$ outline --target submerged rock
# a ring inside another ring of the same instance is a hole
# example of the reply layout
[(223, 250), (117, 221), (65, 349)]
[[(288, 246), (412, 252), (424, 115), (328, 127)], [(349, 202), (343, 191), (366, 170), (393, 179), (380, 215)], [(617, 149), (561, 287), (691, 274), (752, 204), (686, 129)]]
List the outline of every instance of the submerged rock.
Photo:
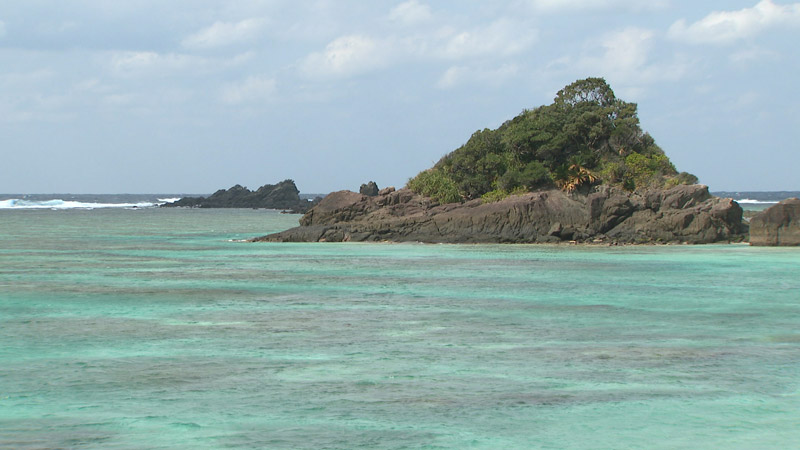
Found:
[(750, 244), (756, 246), (800, 246), (800, 198), (791, 198), (782, 201), (753, 216), (750, 222)]
[(553, 189), (512, 196), (498, 202), (486, 203), (479, 199), (461, 203), (440, 204), (406, 189), (388, 192), (372, 197), (349, 191), (332, 192), (300, 220), (301, 226), (253, 240), (280, 242), (353, 241), (414, 241), (436, 243), (549, 243), (567, 241), (606, 243), (703, 243), (743, 240), (742, 209), (735, 201), (711, 196), (706, 186), (692, 185), (640, 194), (632, 193), (614, 187), (600, 186), (587, 195)]

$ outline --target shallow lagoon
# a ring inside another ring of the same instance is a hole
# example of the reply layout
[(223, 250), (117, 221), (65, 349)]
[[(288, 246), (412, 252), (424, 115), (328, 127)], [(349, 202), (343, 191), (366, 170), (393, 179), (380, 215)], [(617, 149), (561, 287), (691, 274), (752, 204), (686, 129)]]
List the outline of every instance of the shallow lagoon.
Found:
[(800, 440), (800, 249), (751, 248), (746, 245), (606, 247), (495, 245), (347, 244), (252, 244), (235, 241), (294, 226), (298, 217), (260, 210), (110, 209), (0, 211), (0, 444), (0, 448), (785, 448)]

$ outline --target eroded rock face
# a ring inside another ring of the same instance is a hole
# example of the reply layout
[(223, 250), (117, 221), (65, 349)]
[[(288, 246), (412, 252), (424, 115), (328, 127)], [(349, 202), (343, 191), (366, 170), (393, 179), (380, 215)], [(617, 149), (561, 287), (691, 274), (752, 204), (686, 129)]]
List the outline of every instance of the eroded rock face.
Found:
[(704, 243), (742, 240), (742, 210), (736, 202), (711, 196), (706, 186), (693, 185), (652, 192), (641, 195), (603, 186), (588, 195), (568, 194), (559, 190), (540, 191), (512, 197), (493, 203), (484, 203), (479, 199), (460, 204), (440, 205), (407, 189), (387, 192), (371, 197), (348, 191), (332, 192), (300, 220), (301, 226), (254, 240), (303, 242), (324, 241), (413, 241), (439, 243), (551, 243), (565, 241), (623, 243), (644, 243), (671, 242)]
[(791, 198), (782, 201), (755, 215), (750, 222), (750, 244), (756, 246), (800, 246), (800, 198)]
[(360, 188), (359, 193), (363, 195), (372, 196), (377, 196), (379, 193), (379, 189), (377, 185), (374, 181), (369, 181), (369, 182), (361, 185)]

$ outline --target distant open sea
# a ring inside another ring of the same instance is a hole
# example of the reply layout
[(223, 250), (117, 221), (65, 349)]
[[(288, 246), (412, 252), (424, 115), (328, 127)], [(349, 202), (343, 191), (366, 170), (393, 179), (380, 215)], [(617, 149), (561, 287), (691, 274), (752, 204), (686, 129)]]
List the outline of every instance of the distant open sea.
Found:
[(0, 448), (5, 449), (653, 449), (790, 449), (800, 444), (800, 248), (762, 248), (744, 244), (689, 246), (451, 245), (331, 243), (304, 244), (246, 243), (240, 240), (295, 226), (299, 217), (268, 210), (155, 209), (158, 199), (32, 199), (28, 202), (73, 201), (78, 204), (20, 205), (0, 196)]

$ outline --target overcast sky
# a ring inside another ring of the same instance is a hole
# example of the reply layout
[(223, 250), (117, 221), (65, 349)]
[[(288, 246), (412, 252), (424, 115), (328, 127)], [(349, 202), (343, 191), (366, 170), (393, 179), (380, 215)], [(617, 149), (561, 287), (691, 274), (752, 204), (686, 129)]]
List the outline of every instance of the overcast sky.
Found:
[(476, 129), (494, 128), (526, 109), (550, 103), (560, 88), (580, 78), (603, 76), (621, 99), (638, 103), (641, 122), (680, 170), (692, 172), (713, 190), (800, 190), (800, 3), (774, 0), (507, 0), (503, 1), (265, 0), (4, 0), (0, 10), (0, 193), (206, 193), (238, 183), (253, 188), (292, 177), (306, 194), (354, 188), (369, 180), (397, 187), (466, 141)]

